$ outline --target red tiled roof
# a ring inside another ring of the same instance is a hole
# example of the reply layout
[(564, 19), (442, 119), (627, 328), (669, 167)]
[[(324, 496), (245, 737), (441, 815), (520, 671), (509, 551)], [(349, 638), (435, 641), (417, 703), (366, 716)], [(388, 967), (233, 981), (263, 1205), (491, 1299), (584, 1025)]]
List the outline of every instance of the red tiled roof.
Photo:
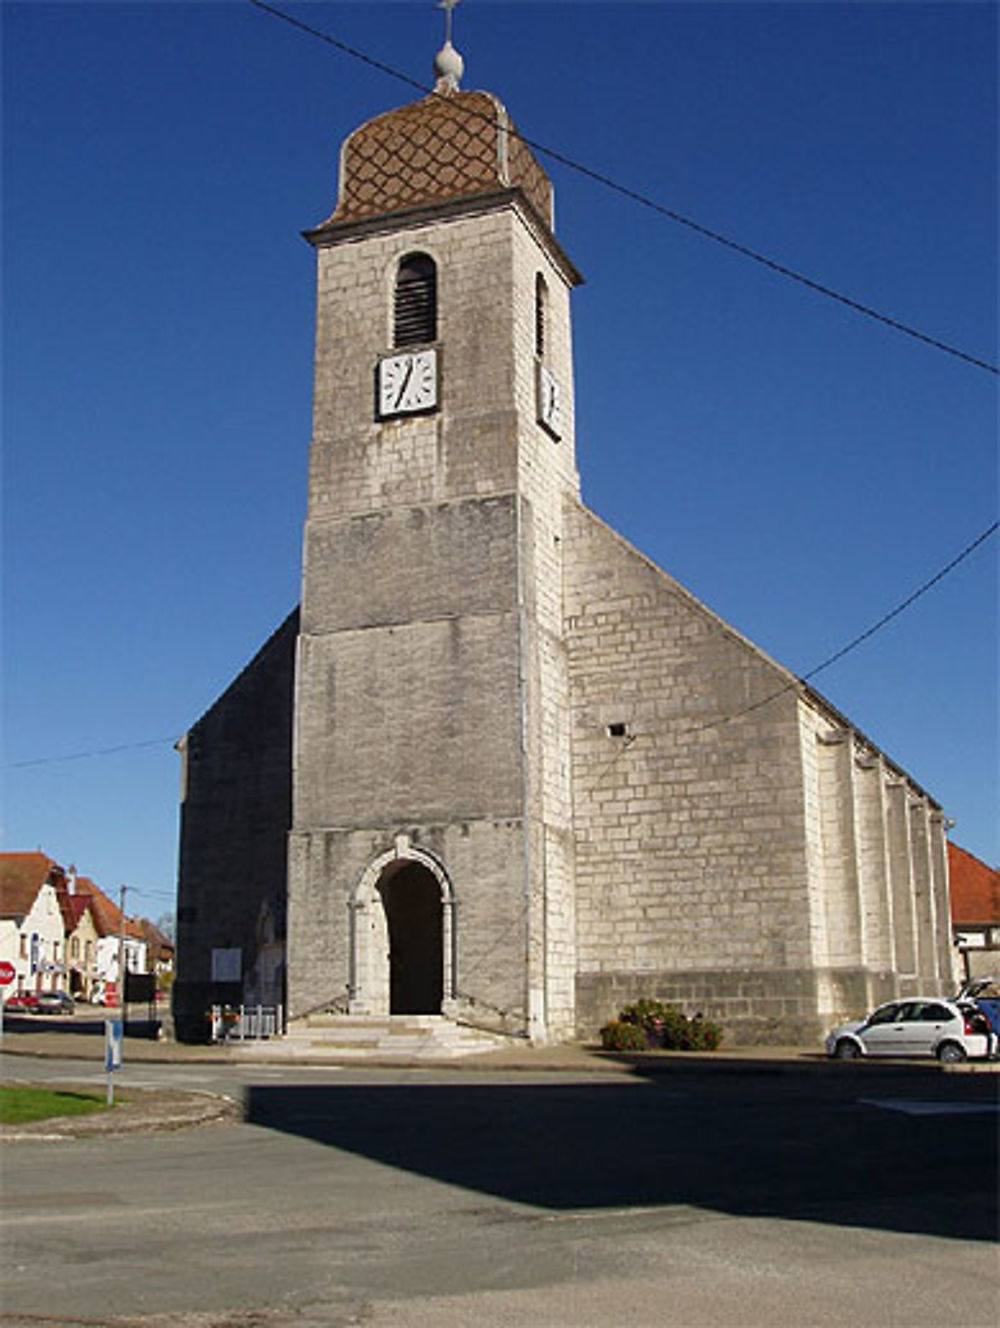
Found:
[[(75, 895), (88, 899), (96, 929), (101, 936), (118, 935), (121, 930), (122, 916), (121, 909), (89, 878), (77, 875), (75, 885)], [(144, 933), (138, 922), (125, 916), (125, 935), (137, 940), (145, 940)]]
[(104, 936), (119, 934), (121, 922), (121, 911), (96, 885), (91, 879), (83, 876), (77, 876), (75, 884), (75, 895), (88, 900), (94, 922), (99, 935)]
[(66, 878), (62, 867), (42, 852), (0, 854), (0, 917), (24, 917), (30, 910), (42, 886), (48, 881), (59, 888)]
[(137, 918), (135, 923), (149, 947), (149, 955), (153, 958), (167, 959), (174, 954), (174, 944), (154, 923), (144, 918)]
[(330, 223), (340, 223), (497, 191), (512, 186), (520, 187), (545, 223), (552, 227), (552, 186), (546, 174), (511, 124), (505, 108), (492, 94), (474, 91), (434, 95), (376, 117), (354, 131), (344, 144), (339, 202)]
[(93, 917), (92, 901), (89, 896), (77, 894), (70, 895), (66, 893), (64, 913), (68, 913), (69, 923), (67, 930), (74, 930), (80, 923), (85, 912), (90, 910)]
[(954, 926), (1000, 926), (1000, 872), (990, 867), (959, 846), (949, 842), (948, 849), (952, 921)]

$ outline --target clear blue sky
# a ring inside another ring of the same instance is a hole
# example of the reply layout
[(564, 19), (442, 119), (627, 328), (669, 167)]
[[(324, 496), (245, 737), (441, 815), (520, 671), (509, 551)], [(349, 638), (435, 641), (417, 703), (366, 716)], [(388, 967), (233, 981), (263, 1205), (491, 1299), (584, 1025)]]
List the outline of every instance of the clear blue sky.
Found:
[[(113, 889), (129, 883), (137, 909), (156, 916), (173, 906), (179, 761), (171, 745), (209, 705), (297, 600), (310, 421), (315, 256), (299, 234), (332, 211), (340, 141), (360, 122), (417, 95), (380, 73), (234, 0), (223, 4), (4, 3), (4, 59), (5, 849), (42, 849)], [(596, 511), (745, 634), (793, 670), (804, 674), (931, 577), (996, 518), (996, 377), (890, 331), (757, 266), (549, 161), (560, 239), (588, 280), (575, 296), (578, 444), (585, 498)], [(997, 362), (997, 7), (972, 3), (463, 3), (454, 16), (468, 87), (495, 91), (525, 134), (805, 274), (987, 361)], [(944, 805), (958, 843), (997, 862), (996, 538), (887, 628), (814, 684)], [(289, 12), (423, 81), (444, 26), (429, 0), (389, 3), (287, 5)]]

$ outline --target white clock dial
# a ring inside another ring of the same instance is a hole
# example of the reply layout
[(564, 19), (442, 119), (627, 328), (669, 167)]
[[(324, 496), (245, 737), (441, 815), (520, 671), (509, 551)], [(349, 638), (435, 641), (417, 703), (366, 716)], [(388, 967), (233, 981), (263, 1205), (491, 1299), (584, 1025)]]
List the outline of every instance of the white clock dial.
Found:
[(378, 367), (378, 409), (380, 417), (385, 418), (432, 409), (437, 405), (437, 366), (436, 349), (426, 349), (421, 351), (401, 353), (381, 360)]
[(537, 419), (558, 440), (562, 434), (562, 414), (561, 395), (558, 382), (543, 364), (539, 364), (537, 379)]

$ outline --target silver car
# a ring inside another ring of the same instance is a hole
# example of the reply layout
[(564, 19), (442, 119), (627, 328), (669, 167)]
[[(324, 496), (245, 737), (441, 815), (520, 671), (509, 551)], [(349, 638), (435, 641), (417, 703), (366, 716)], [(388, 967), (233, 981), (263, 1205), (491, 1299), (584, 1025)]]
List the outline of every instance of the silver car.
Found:
[(882, 1005), (865, 1019), (842, 1025), (832, 1030), (825, 1041), (828, 1055), (840, 1059), (881, 1056), (912, 1057), (935, 1056), (942, 1062), (960, 1062), (972, 1057), (986, 1057), (994, 1053), (996, 1039), (985, 1016), (971, 1003), (939, 998), (915, 997)]

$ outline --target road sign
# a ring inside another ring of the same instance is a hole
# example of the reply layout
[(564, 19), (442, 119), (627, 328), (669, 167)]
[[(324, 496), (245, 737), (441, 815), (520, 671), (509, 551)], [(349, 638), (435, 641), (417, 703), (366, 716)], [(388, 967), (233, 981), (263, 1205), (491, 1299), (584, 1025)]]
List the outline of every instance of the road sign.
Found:
[(106, 1071), (111, 1072), (120, 1068), (122, 1064), (123, 1032), (123, 1025), (121, 1020), (105, 1020), (106, 1042)]
[(7, 961), (0, 961), (0, 986), (5, 986), (11, 984), (14, 980), (16, 976), (16, 970), (13, 964)]

